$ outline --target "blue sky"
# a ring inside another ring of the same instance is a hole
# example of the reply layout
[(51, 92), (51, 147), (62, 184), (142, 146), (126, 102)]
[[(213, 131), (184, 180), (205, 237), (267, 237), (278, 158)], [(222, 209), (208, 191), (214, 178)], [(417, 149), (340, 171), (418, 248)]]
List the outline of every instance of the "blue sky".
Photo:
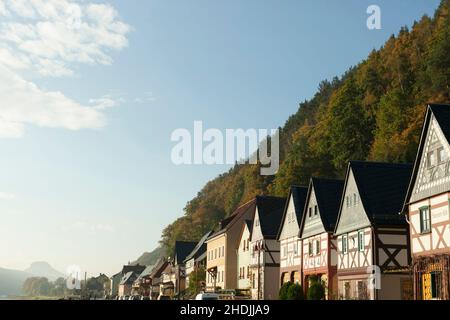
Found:
[[(155, 247), (163, 228), (183, 213), (183, 207), (207, 181), (226, 170), (227, 166), (174, 166), (169, 155), (174, 144), (170, 140), (171, 132), (179, 127), (192, 130), (194, 120), (202, 120), (205, 128), (277, 128), (297, 109), (298, 103), (313, 96), (320, 81), (338, 75), (365, 58), (373, 48), (378, 48), (404, 25), (410, 25), (425, 13), (432, 14), (439, 4), (438, 0), (379, 1), (375, 0), (319, 1), (266, 1), (248, 0), (207, 1), (139, 0), (103, 2), (88, 0), (83, 2), (26, 0), (0, 0), (0, 150), (0, 267), (24, 269), (33, 261), (44, 260), (63, 271), (70, 265), (78, 265), (91, 274), (117, 272), (122, 265)], [(366, 8), (372, 4), (380, 5), (382, 15), (382, 29), (371, 31), (366, 28)], [(34, 30), (23, 30), (24, 24), (31, 24)]]

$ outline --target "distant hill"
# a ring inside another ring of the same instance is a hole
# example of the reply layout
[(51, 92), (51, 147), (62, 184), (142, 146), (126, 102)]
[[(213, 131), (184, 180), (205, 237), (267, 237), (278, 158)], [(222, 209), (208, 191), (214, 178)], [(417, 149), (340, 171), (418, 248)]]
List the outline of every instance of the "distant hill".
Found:
[(46, 277), (49, 281), (53, 281), (60, 277), (66, 278), (64, 274), (51, 267), (51, 265), (46, 262), (34, 262), (28, 268), (23, 271), (10, 269), (0, 268), (0, 296), (17, 295), (22, 295), (22, 290), (23, 284), (26, 279), (32, 277)]
[(30, 277), (31, 275), (23, 271), (8, 269), (0, 268), (0, 296), (5, 295), (20, 295), (22, 292), (22, 286), (26, 278)]
[(65, 278), (65, 275), (59, 271), (53, 268), (49, 263), (40, 261), (42, 262), (34, 262), (26, 269), (24, 271), (29, 274), (33, 276), (45, 277), (50, 281), (54, 281), (58, 278), (63, 277), (61, 278)]
[(154, 265), (155, 265), (158, 259), (164, 254), (164, 249), (161, 247), (159, 247), (151, 252), (145, 252), (136, 260), (130, 263), (134, 265), (138, 264), (147, 266)]

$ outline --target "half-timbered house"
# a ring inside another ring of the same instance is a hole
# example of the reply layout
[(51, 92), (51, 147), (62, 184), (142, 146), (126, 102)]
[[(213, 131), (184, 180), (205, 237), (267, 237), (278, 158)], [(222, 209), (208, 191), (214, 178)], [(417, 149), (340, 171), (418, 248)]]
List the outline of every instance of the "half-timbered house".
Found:
[(412, 166), (408, 164), (394, 164), (351, 161), (348, 166), (343, 194), (335, 230), (338, 244), (338, 290), (340, 298), (349, 299), (369, 299), (376, 300), (395, 299), (409, 299), (411, 294), (411, 280), (408, 270), (410, 259), (408, 228), (405, 218), (399, 214), (402, 208), (403, 198), (406, 192), (412, 170)]
[(309, 188), (300, 186), (292, 186), (289, 193), (287, 203), (285, 207), (277, 238), (280, 244), (280, 285), (287, 282), (301, 283), (302, 276), (301, 275), (302, 267), (301, 244), (299, 236), (299, 230), (308, 189)]
[(333, 233), (337, 219), (344, 181), (328, 179), (311, 178), (299, 232), (299, 236), (302, 242), (302, 247), (303, 281), (305, 291), (310, 285), (310, 278), (313, 276), (317, 277), (326, 287), (326, 295), (327, 299), (337, 298), (337, 260), (336, 239)]
[(277, 240), (277, 236), (287, 199), (283, 198), (264, 196), (257, 196), (255, 212), (253, 222), (251, 238), (252, 258), (251, 262), (252, 282), (251, 294), (253, 299), (258, 300), (269, 300), (278, 298), (279, 282), (280, 245)]
[(414, 294), (416, 299), (424, 300), (437, 299), (450, 299), (450, 212), (449, 208), (450, 190), (450, 105), (428, 105), (417, 155), (411, 180), (409, 186), (404, 208), (409, 224), (413, 270), (414, 274)]

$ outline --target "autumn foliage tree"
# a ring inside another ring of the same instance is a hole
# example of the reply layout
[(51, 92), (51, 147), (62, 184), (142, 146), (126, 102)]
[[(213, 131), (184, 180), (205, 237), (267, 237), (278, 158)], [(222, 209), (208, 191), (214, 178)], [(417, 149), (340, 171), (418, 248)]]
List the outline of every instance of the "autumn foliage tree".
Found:
[(392, 162), (412, 162), (415, 156), (426, 103), (450, 103), (450, 0), (443, 0), (433, 17), (425, 16), (419, 21), (414, 22), (411, 28), (403, 27), (397, 35), (392, 35), (379, 50), (373, 50), (366, 59), (350, 69), (341, 77), (320, 83), (318, 90), (312, 99), (300, 103), (298, 111), (289, 118), (280, 130), (280, 167), (275, 177), (264, 177), (260, 175), (258, 165), (237, 165), (210, 182), (186, 205), (183, 216), (163, 230), (161, 244), (171, 251), (175, 240), (198, 240), (204, 232), (216, 226), (219, 220), (231, 214), (237, 207), (259, 194), (286, 196), (292, 184), (306, 185), (310, 176), (340, 177), (344, 175), (346, 164), (349, 160), (370, 160)]

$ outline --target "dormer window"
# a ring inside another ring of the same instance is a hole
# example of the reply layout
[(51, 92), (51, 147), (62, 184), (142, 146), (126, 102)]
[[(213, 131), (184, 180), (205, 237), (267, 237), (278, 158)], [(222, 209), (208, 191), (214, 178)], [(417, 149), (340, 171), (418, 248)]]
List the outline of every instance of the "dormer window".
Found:
[(314, 207), (314, 215), (315, 217), (318, 213), (318, 207), (316, 204)]
[(311, 217), (312, 217), (312, 207), (311, 207), (307, 210), (309, 210), (308, 216)]

